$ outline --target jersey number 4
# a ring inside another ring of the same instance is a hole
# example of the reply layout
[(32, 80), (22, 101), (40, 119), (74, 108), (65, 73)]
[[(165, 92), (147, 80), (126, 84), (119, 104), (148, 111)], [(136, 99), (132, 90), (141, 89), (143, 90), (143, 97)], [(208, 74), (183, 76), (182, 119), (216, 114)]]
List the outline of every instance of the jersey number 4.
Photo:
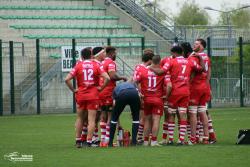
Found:
[(93, 80), (93, 69), (84, 69), (83, 71), (84, 77), (85, 82), (86, 81), (90, 81)]

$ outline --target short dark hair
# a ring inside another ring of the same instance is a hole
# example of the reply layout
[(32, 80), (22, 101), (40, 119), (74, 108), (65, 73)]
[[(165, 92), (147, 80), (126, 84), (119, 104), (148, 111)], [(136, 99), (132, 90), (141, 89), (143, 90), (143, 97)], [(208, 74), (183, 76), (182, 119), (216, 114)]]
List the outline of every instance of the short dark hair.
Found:
[(84, 59), (90, 59), (92, 54), (91, 49), (92, 48), (88, 47), (81, 50), (81, 57)]
[(148, 52), (153, 53), (154, 53), (153, 49), (149, 48), (147, 48), (143, 50), (144, 55), (146, 53), (150, 53)]
[(181, 46), (183, 50), (185, 58), (186, 57), (188, 57), (188, 53), (192, 53), (193, 51), (193, 50), (190, 43), (188, 42), (183, 42), (182, 41)]
[(152, 58), (152, 63), (156, 65), (159, 64), (160, 64), (161, 59), (160, 55), (154, 55)]
[(204, 48), (206, 48), (206, 41), (204, 39), (200, 38), (199, 38), (195, 40), (198, 41), (199, 41)]
[(182, 47), (177, 45), (178, 46), (173, 46), (170, 51), (174, 53), (181, 54), (183, 53), (183, 51)]
[(116, 48), (112, 46), (107, 46), (106, 49), (106, 54), (108, 55), (113, 52), (116, 51)]
[(154, 53), (152, 52), (145, 52), (142, 56), (142, 62), (146, 62), (150, 60), (152, 60), (152, 59), (154, 55)]
[(104, 49), (103, 47), (95, 47), (95, 49), (94, 47), (92, 51), (93, 55), (99, 54), (98, 53)]

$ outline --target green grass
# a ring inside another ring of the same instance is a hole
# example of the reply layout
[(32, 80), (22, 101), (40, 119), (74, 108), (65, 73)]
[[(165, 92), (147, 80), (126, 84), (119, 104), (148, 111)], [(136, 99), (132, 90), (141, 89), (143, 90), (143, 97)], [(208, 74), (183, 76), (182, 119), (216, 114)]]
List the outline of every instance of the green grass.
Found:
[[(21, 167), (23, 166), (27, 167), (31, 166), (52, 167), (83, 166), (110, 167), (141, 167), (139, 166), (147, 167), (151, 166), (162, 167), (172, 167), (176, 166), (195, 167), (217, 166), (221, 167), (236, 166), (248, 166), (250, 162), (250, 147), (246, 145), (244, 146), (235, 145), (237, 133), (239, 129), (243, 129), (250, 128), (250, 108), (232, 108), (228, 109), (215, 109), (211, 110), (214, 122), (214, 126), (217, 133), (218, 143), (213, 145), (201, 145), (177, 147), (178, 146), (154, 148), (146, 147), (124, 148), (88, 148), (76, 149), (74, 146), (74, 127), (75, 115), (70, 114), (31, 116), (8, 116), (0, 117), (0, 167), (15, 166)], [(33, 162), (11, 162), (4, 159), (4, 155), (13, 152), (17, 152), (24, 154), (33, 155)], [(130, 127), (130, 116), (127, 112), (122, 114), (122, 123), (128, 130)]]

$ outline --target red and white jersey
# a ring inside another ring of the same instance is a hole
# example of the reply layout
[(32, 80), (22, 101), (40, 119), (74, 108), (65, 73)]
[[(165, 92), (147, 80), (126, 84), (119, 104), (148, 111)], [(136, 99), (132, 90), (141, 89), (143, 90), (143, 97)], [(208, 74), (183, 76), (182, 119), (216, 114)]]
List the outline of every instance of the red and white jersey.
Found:
[(83, 60), (80, 58), (81, 59), (77, 60), (75, 65), (77, 65), (77, 64), (82, 62)]
[(166, 96), (167, 94), (167, 86), (170, 82), (171, 84), (171, 77), (170, 73), (167, 73), (164, 78), (164, 82), (165, 84), (164, 85), (163, 96)]
[[(102, 63), (103, 70), (108, 73), (112, 71), (116, 72), (117, 71), (116, 64), (111, 58), (107, 57), (106, 57)], [(116, 85), (116, 81), (111, 79), (107, 86), (105, 87), (103, 91), (100, 92), (100, 96), (112, 96), (113, 89), (114, 89)]]
[(190, 77), (192, 70), (199, 71), (203, 70), (202, 69), (202, 67), (194, 61), (190, 61), (182, 56), (180, 56), (170, 60), (172, 61), (168, 62), (170, 63), (165, 63), (163, 67), (163, 69), (166, 73), (169, 72), (170, 72), (172, 85), (172, 94), (189, 94), (189, 87)]
[[(161, 68), (165, 65), (163, 64), (169, 63), (171, 61), (172, 57), (173, 56), (168, 56), (164, 58), (163, 58), (160, 63)], [(165, 75), (165, 85), (166, 85), (171, 82), (171, 77), (170, 72), (167, 72)], [(167, 93), (166, 89), (167, 91), (167, 87), (164, 87), (164, 93), (165, 97)]]
[(152, 71), (148, 68), (146, 68), (144, 69), (139, 71), (134, 79), (139, 83), (141, 84), (141, 92), (144, 96), (145, 97), (154, 97), (161, 98), (163, 95), (164, 88), (165, 82), (164, 82), (165, 77), (164, 75), (160, 76), (157, 75)]
[[(165, 58), (161, 60), (160, 65), (162, 69), (164, 65), (164, 64), (169, 63), (170, 63), (170, 62), (172, 58), (172, 56), (167, 56), (169, 57), (165, 57)], [(171, 82), (171, 76), (169, 71), (168, 71), (165, 76), (165, 81), (167, 82)]]
[(102, 66), (102, 62), (101, 62), (96, 59), (92, 59), (92, 61), (98, 65), (100, 68)]
[(164, 65), (165, 64), (170, 62), (172, 58), (172, 56), (168, 56), (164, 58), (163, 58), (160, 63), (160, 66), (163, 67)]
[(78, 62), (75, 67), (71, 70), (70, 74), (74, 77), (76, 78), (78, 90), (78, 93), (85, 94), (86, 94), (86, 100), (91, 99), (96, 99), (96, 97), (95, 97), (98, 92), (97, 87), (99, 84), (99, 77), (104, 71), (91, 60), (83, 60), (85, 61)]
[[(92, 60), (97, 66), (103, 70), (103, 67), (101, 62), (95, 59), (92, 59)], [(102, 85), (104, 81), (103, 77), (100, 77), (99, 80), (99, 85)]]
[[(202, 72), (195, 72), (195, 74), (193, 78), (191, 80), (191, 87), (195, 89), (205, 89), (210, 86), (206, 82), (208, 75), (208, 69), (211, 68), (211, 62), (209, 56), (205, 53), (199, 53), (199, 54), (202, 58), (204, 62), (205, 66), (205, 70)], [(191, 56), (190, 58), (189, 56), (189, 60), (195, 61), (198, 65), (199, 63), (199, 59), (196, 57)]]
[(133, 76), (133, 80), (135, 81), (138, 74), (139, 73), (142, 71), (145, 71), (147, 68), (147, 66), (142, 63), (143, 64), (140, 64), (136, 65)]

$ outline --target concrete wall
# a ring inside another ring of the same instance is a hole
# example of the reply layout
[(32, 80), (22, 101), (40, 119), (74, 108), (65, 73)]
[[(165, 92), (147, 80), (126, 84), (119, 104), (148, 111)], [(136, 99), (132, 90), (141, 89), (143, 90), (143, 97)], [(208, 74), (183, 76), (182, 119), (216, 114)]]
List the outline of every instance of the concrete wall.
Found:
[[(24, 77), (35, 69), (35, 57), (36, 53), (35, 48), (35, 39), (31, 40), (23, 38), (23, 32), (9, 28), (9, 25), (14, 24), (65, 24), (119, 24), (132, 25), (132, 33), (135, 33), (144, 35), (146, 40), (162, 41), (160, 44), (160, 52), (164, 52), (166, 47), (169, 44), (165, 41), (163, 41), (161, 37), (149, 29), (146, 31), (142, 31), (141, 23), (126, 13), (115, 6), (111, 5), (106, 7), (103, 0), (94, 0), (94, 5), (99, 6), (105, 6), (107, 10), (104, 14), (117, 16), (121, 17), (118, 21), (114, 20), (82, 21), (73, 21), (70, 23), (69, 21), (59, 20), (56, 22), (52, 20), (0, 20), (0, 36), (4, 41), (8, 41), (12, 40), (16, 42), (24, 42), (25, 48), (25, 55), (23, 58), (20, 50), (13, 51), (16, 53), (14, 61), (16, 77), (15, 85), (18, 85)], [(64, 74), (61, 74), (51, 80), (49, 84), (41, 90), (41, 105), (42, 113), (49, 112), (72, 112), (72, 94), (63, 82)], [(39, 0), (1, 0), (0, 5), (29, 5), (58, 6), (59, 3), (63, 6), (72, 5), (92, 5), (92, 2), (75, 1)], [(4, 94), (9, 94), (9, 66), (8, 51), (7, 48), (4, 52)], [(22, 108), (16, 108), (17, 114), (34, 114), (36, 111), (36, 96), (27, 105)], [(126, 55), (127, 49), (119, 49), (122, 53), (121, 57), (132, 65), (137, 64), (140, 60), (139, 54), (136, 54), (136, 58), (132, 56), (128, 57)], [(48, 55), (51, 53), (60, 53), (60, 49), (54, 49), (47, 50), (41, 49), (41, 63), (50, 62)], [(60, 44), (65, 43), (65, 45), (71, 45), (71, 39), (49, 39), (39, 41), (42, 43)], [(127, 42), (126, 40), (130, 42), (141, 42), (137, 39), (115, 39), (111, 41)], [(102, 41), (107, 41), (104, 39), (85, 39), (82, 41), (91, 41), (95, 42)], [(139, 53), (139, 48), (133, 49), (134, 53)], [(9, 105), (9, 101), (7, 100), (5, 105)], [(9, 114), (10, 112), (6, 110), (5, 114)], [(125, 29), (123, 33), (128, 33)], [(22, 13), (26, 15), (28, 13)], [(24, 33), (30, 33), (28, 31)]]
[[(19, 16), (44, 16), (42, 15), (51, 16), (71, 16), (80, 15), (84, 16), (91, 15), (99, 16), (103, 16), (105, 12), (105, 10), (30, 10), (32, 9), (24, 10), (15, 10), (15, 13), (12, 12), (14, 11), (7, 9), (9, 10), (2, 10), (4, 9), (0, 10), (0, 15), (14, 15), (12, 14)], [(65, 6), (67, 5), (62, 5)]]
[(78, 5), (85, 6), (92, 6), (92, 1), (88, 1), (74, 0), (1, 0), (0, 3), (0, 5), (13, 5), (26, 6), (24, 5), (33, 6), (37, 5), (44, 6), (55, 6), (57, 7), (58, 5), (65, 6), (70, 6), (68, 5), (75, 6), (80, 6)]
[(19, 33), (24, 35), (25, 34), (51, 34), (55, 35), (68, 34), (77, 34), (75, 35), (84, 34), (131, 34), (131, 29), (16, 29)]
[[(61, 74), (51, 80), (48, 85), (41, 89), (41, 102), (40, 100), (41, 107), (41, 113), (61, 113), (68, 112), (68, 113), (72, 112), (73, 96), (71, 92), (66, 86), (64, 82), (64, 78), (66, 73), (65, 74), (61, 73)], [(30, 102), (25, 106), (22, 108), (17, 108), (17, 114), (31, 114), (36, 113), (36, 110), (37, 100), (35, 95)]]

